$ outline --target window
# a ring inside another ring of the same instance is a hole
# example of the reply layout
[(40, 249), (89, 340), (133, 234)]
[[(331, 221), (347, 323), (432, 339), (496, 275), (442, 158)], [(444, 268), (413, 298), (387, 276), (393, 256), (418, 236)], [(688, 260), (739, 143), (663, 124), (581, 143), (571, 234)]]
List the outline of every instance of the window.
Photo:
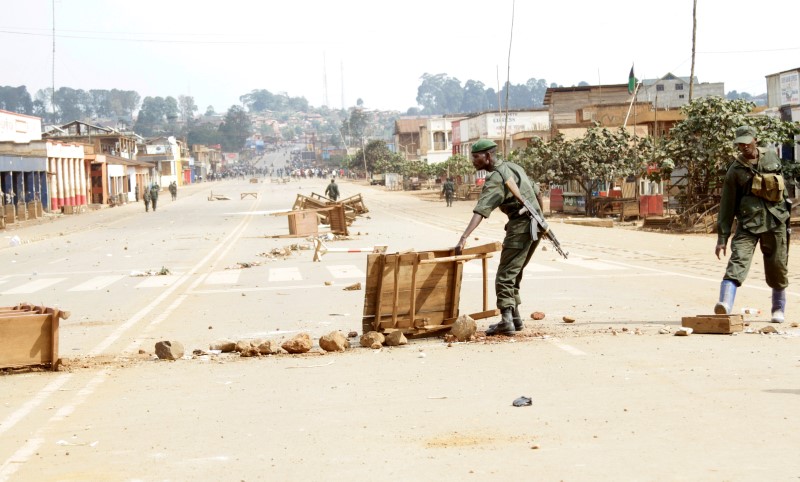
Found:
[(679, 83), (675, 85), (675, 90), (683, 90), (683, 84), (681, 83)]
[(683, 94), (679, 94), (678, 97), (679, 99), (683, 99), (684, 97), (684, 95)]
[(664, 91), (664, 85), (662, 84), (657, 84), (656, 86), (656, 90), (659, 91)]

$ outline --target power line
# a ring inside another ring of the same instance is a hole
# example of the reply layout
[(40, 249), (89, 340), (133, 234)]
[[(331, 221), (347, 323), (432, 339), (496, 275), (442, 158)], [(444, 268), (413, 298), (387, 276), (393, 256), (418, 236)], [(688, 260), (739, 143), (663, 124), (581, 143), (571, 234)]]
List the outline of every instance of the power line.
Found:
[[(159, 39), (141, 39), (117, 37), (91, 36), (56, 34), (55, 37), (62, 38), (85, 40), (93, 40), (114, 41), (140, 43), (190, 44), (205, 45), (275, 45), (300, 44), (315, 44), (319, 42), (305, 41), (290, 41), (236, 40), (209, 40)], [(51, 38), (53, 34), (38, 33), (0, 29), (0, 34), (19, 35), (41, 37), (46, 37)], [(337, 42), (326, 41), (326, 46)]]

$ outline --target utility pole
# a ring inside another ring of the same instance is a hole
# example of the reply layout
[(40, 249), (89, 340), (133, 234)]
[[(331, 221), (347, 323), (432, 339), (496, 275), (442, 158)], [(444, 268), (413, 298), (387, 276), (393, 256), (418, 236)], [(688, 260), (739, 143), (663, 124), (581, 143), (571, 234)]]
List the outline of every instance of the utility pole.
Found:
[(693, 20), (692, 43), (692, 57), (691, 70), (689, 82), (689, 96), (688, 100), (691, 104), (693, 96), (693, 89), (695, 66), (696, 39), (696, 14), (697, 0), (693, 0)]

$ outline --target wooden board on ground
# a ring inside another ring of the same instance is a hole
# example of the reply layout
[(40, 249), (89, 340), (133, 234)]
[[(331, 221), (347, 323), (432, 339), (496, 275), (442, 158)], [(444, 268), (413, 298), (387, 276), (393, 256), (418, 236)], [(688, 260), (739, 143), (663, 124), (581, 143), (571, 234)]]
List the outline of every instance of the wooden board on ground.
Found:
[(454, 256), (451, 250), (426, 251), (368, 255), (367, 260), (364, 307), (362, 322), (363, 331), (389, 332), (395, 330), (403, 331), (407, 337), (418, 337), (441, 333), (448, 330), (459, 315), (460, 293), (464, 261), (482, 260), (484, 283), (483, 311), (475, 314), (478, 318), (489, 316), (487, 288), (487, 268), (486, 259), (492, 256), (492, 252), (498, 250), (499, 242), (473, 248), (477, 253)]
[(289, 230), (289, 234), (295, 236), (306, 236), (318, 234), (318, 222), (316, 213), (307, 211), (298, 211), (287, 214)]
[(693, 333), (702, 334), (730, 334), (736, 332), (742, 332), (744, 324), (742, 315), (735, 314), (733, 315), (718, 315), (699, 315), (692, 317), (682, 317), (682, 326), (692, 328)]
[(63, 312), (56, 309), (39, 306), (21, 304), (13, 307), (0, 307), (0, 368), (13, 368), (46, 365), (55, 371), (58, 362), (59, 321), (69, 317), (69, 312)]
[(258, 192), (243, 192), (241, 193), (240, 194), (240, 200), (242, 200), (246, 197), (251, 197), (255, 199), (258, 199)]

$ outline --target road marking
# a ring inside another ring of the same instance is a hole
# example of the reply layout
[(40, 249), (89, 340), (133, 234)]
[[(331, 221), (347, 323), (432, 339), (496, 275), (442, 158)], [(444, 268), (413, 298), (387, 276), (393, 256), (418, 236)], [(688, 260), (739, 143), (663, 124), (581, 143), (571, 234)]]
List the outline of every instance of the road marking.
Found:
[(53, 393), (59, 390), (73, 375), (71, 373), (59, 376), (39, 391), (34, 397), (8, 416), (0, 424), (0, 435), (7, 431), (27, 415)]
[(269, 282), (280, 281), (298, 281), (303, 279), (297, 267), (290, 267), (288, 268), (273, 268), (269, 269)]
[(327, 266), (327, 268), (333, 277), (338, 279), (341, 278), (364, 278), (366, 277), (365, 273), (354, 265), (330, 265), (332, 266)]
[(33, 437), (30, 438), (0, 466), (0, 482), (5, 482), (24, 464), (30, 459), (45, 442), (45, 432), (48, 426), (53, 423), (64, 420), (68, 416), (91, 395), (94, 393), (98, 386), (104, 382), (111, 372), (111, 369), (104, 369), (87, 382), (81, 390), (79, 390), (71, 402), (61, 406), (48, 422), (37, 430)]
[(125, 277), (124, 275), (112, 275), (110, 276), (97, 276), (68, 290), (69, 292), (80, 291), (93, 291), (102, 289)]
[(160, 275), (158, 276), (150, 276), (145, 279), (135, 286), (135, 288), (146, 288), (165, 287), (170, 286), (178, 280), (181, 277), (177, 275)]
[(215, 285), (230, 284), (234, 284), (238, 283), (242, 270), (226, 270), (224, 271), (215, 271), (210, 273), (206, 278), (204, 282), (206, 284)]
[(65, 280), (67, 278), (44, 278), (46, 279), (41, 279), (30, 282), (0, 293), (4, 295), (19, 294), (30, 294), (58, 283)]
[(548, 342), (572, 355), (577, 356), (586, 356), (587, 353), (570, 345), (564, 344), (560, 340), (556, 338), (552, 338), (548, 337), (549, 338), (545, 338)]
[(610, 264), (594, 260), (582, 258), (573, 258), (569, 259), (559, 259), (558, 262), (591, 270), (596, 271), (602, 271), (625, 270), (626, 268), (618, 265)]

